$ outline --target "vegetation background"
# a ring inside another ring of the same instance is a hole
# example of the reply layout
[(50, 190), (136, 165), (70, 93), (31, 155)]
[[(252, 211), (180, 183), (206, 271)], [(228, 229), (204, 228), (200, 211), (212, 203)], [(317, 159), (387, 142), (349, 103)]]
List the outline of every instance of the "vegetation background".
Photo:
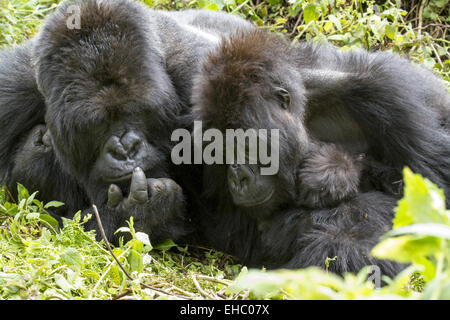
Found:
[[(134, 231), (132, 218), (120, 232), (130, 233), (133, 239), (111, 250), (121, 264), (116, 262), (103, 241), (97, 243), (93, 232), (84, 232), (79, 213), (71, 220), (64, 220), (63, 226), (57, 226), (54, 220), (45, 213), (47, 208), (63, 205), (55, 201), (45, 204), (39, 201), (38, 191), (30, 194), (24, 186), (18, 185), (19, 199), (12, 199), (7, 189), (0, 186), (0, 299), (245, 299), (260, 298), (283, 299), (350, 299), (369, 298), (450, 299), (450, 211), (446, 209), (443, 192), (428, 181), (405, 169), (405, 197), (398, 204), (393, 230), (385, 236), (372, 253), (378, 256), (412, 264), (395, 279), (383, 279), (387, 285), (378, 289), (367, 279), (372, 273), (366, 269), (355, 275), (350, 273), (341, 278), (326, 271), (334, 256), (324, 262), (324, 270), (313, 268), (291, 271), (248, 270), (234, 261), (230, 256), (207, 248), (181, 247), (169, 240), (155, 246), (150, 243), (147, 235)], [(294, 41), (304, 40), (333, 43), (345, 50), (360, 48), (371, 50), (389, 50), (407, 56), (413, 61), (433, 70), (442, 77), (450, 90), (450, 0), (288, 0), (195, 0), (191, 1), (143, 0), (149, 7), (167, 10), (181, 10), (187, 8), (206, 8), (212, 10), (222, 10), (244, 17), (260, 27), (286, 35)], [(0, 47), (6, 47), (23, 42), (37, 32), (44, 17), (58, 6), (59, 0), (0, 0)]]

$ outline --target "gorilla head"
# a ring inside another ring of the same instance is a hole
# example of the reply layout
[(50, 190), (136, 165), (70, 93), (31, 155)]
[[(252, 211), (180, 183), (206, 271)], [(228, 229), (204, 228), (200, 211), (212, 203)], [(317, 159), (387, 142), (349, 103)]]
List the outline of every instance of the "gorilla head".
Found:
[(82, 185), (87, 189), (92, 201), (100, 204), (105, 202), (106, 193), (99, 192), (114, 183), (123, 188), (128, 188), (133, 170), (139, 166), (147, 175), (156, 178), (167, 176), (166, 156), (170, 147), (168, 138), (173, 128), (177, 126), (176, 117), (179, 107), (176, 93), (164, 68), (163, 59), (150, 39), (151, 30), (146, 30), (145, 15), (139, 5), (130, 2), (98, 1), (84, 1), (77, 3), (80, 9), (81, 29), (68, 29), (66, 25), (67, 17), (67, 6), (61, 8), (47, 20), (39, 36), (35, 51), (38, 86), (46, 99), (47, 108), (46, 119), (56, 154), (65, 170), (75, 175)]
[[(48, 127), (48, 135), (56, 158), (64, 171), (72, 176), (83, 189), (90, 204), (96, 204), (103, 215), (102, 219), (107, 237), (111, 240), (114, 231), (133, 215), (137, 230), (148, 232), (155, 241), (165, 237), (176, 239), (185, 233), (184, 220), (184, 197), (182, 189), (170, 178), (171, 170), (168, 157), (171, 148), (170, 135), (174, 128), (180, 127), (182, 105), (166, 70), (166, 62), (162, 52), (160, 39), (150, 27), (148, 10), (139, 4), (131, 1), (109, 1), (88, 0), (65, 3), (49, 17), (35, 40), (36, 45), (33, 52), (37, 85), (45, 100), (46, 108), (45, 121)], [(71, 6), (76, 6), (80, 19), (80, 28), (70, 29), (67, 24)]]
[[(236, 205), (262, 216), (261, 211), (268, 213), (281, 206), (290, 206), (296, 202), (303, 206), (316, 207), (327, 206), (342, 200), (355, 193), (358, 189), (361, 168), (352, 156), (332, 145), (320, 145), (310, 139), (305, 124), (307, 113), (306, 90), (303, 85), (303, 79), (299, 69), (294, 67), (295, 48), (282, 38), (260, 31), (237, 33), (228, 40), (224, 40), (221, 47), (210, 56), (196, 80), (193, 96), (194, 110), (197, 119), (201, 119), (206, 127), (220, 129), (224, 134), (229, 128), (256, 129), (279, 129), (278, 148), (279, 171), (274, 175), (259, 175), (258, 165), (236, 164), (228, 166), (226, 175), (224, 166), (207, 167), (205, 176), (226, 176), (226, 179), (212, 179), (211, 184), (227, 182), (229, 194)], [(296, 185), (301, 185), (300, 189), (296, 191)], [(226, 190), (218, 193), (226, 194)], [(214, 192), (212, 187), (208, 192)]]
[(271, 129), (279, 129), (279, 141), (275, 141), (279, 147), (278, 161), (280, 170), (274, 175), (259, 175), (259, 165), (242, 164), (207, 166), (205, 176), (214, 176), (211, 191), (223, 189), (223, 194), (229, 194), (236, 205), (256, 211), (262, 207), (273, 208), (293, 201), (295, 195), (290, 187), (295, 184), (296, 166), (307, 151), (308, 145), (307, 133), (302, 125), (305, 111), (305, 99), (301, 76), (284, 58), (291, 55), (280, 57), (277, 52), (291, 51), (291, 47), (283, 39), (258, 31), (236, 35), (222, 42), (221, 46), (215, 53), (210, 55), (196, 80), (193, 92), (194, 111), (196, 119), (201, 119), (205, 127), (219, 129), (224, 135), (227, 129), (268, 129), (268, 137), (262, 143), (271, 141)]

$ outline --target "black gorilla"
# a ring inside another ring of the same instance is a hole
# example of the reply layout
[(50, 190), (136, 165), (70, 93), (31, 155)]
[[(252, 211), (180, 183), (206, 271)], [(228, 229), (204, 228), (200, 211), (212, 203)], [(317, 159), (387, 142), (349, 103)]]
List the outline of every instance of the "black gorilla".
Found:
[(444, 189), (448, 198), (450, 190), (450, 136), (444, 125), (450, 111), (450, 96), (435, 76), (397, 56), (386, 53), (370, 53), (363, 51), (343, 52), (331, 47), (306, 44), (292, 45), (282, 38), (260, 31), (252, 31), (238, 34), (223, 42), (219, 48), (210, 54), (195, 82), (193, 93), (194, 112), (205, 128), (216, 128), (225, 133), (225, 129), (279, 129), (279, 170), (276, 175), (264, 176), (259, 173), (260, 165), (240, 164), (216, 164), (204, 166), (204, 202), (210, 205), (197, 217), (205, 240), (213, 246), (237, 256), (250, 265), (297, 268), (313, 265), (323, 266), (327, 257), (338, 257), (329, 267), (336, 272), (357, 271), (366, 265), (378, 265), (383, 274), (392, 276), (403, 267), (390, 261), (380, 261), (370, 256), (370, 251), (382, 234), (390, 229), (394, 206), (401, 195), (402, 168), (406, 166), (430, 179)]
[[(48, 17), (38, 35), (23, 45), (0, 54), (0, 179), (14, 191), (17, 181), (40, 191), (42, 200), (61, 200), (67, 204), (65, 211), (57, 213), (71, 215), (80, 208), (90, 212), (89, 204), (98, 205), (108, 239), (113, 239), (113, 233), (130, 216), (134, 216), (135, 227), (150, 234), (153, 242), (165, 238), (179, 239), (190, 231), (184, 212), (189, 208), (183, 188), (189, 179), (182, 179), (185, 173), (174, 170), (169, 158), (171, 145), (170, 137), (173, 128), (190, 127), (191, 118), (189, 104), (193, 73), (197, 71), (199, 59), (219, 42), (220, 37), (238, 28), (252, 28), (251, 24), (234, 16), (206, 11), (163, 12), (150, 10), (133, 1), (107, 1), (85, 0), (64, 3)], [(67, 23), (73, 4), (79, 8), (81, 28), (69, 29)], [(92, 219), (88, 227), (95, 228), (96, 222)]]

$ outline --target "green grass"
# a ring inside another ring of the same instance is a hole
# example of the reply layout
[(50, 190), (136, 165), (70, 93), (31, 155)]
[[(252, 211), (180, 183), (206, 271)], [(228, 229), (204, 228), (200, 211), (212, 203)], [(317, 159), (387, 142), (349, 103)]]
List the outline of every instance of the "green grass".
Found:
[(18, 201), (11, 201), (6, 188), (0, 188), (0, 299), (225, 299), (434, 299), (450, 299), (450, 211), (445, 209), (445, 199), (442, 191), (426, 179), (405, 169), (405, 195), (396, 208), (393, 230), (387, 233), (372, 251), (373, 256), (383, 259), (389, 259), (411, 265), (393, 279), (380, 277), (387, 285), (378, 289), (368, 278), (371, 273), (369, 268), (364, 268), (357, 274), (348, 273), (341, 277), (316, 267), (296, 270), (249, 270), (234, 262), (232, 257), (211, 249), (195, 247), (180, 247), (169, 239), (153, 247), (146, 234), (134, 230), (132, 217), (128, 222), (128, 227), (120, 228), (120, 232), (129, 233), (132, 239), (124, 243), (123, 239), (110, 251), (104, 242), (95, 240), (95, 231), (84, 232), (83, 225), (90, 217), (80, 218), (79, 211), (73, 219), (63, 219), (63, 226), (56, 226), (57, 222), (48, 215), (46, 209), (61, 205), (57, 202), (43, 203), (36, 199), (37, 192), (30, 195), (24, 186), (18, 185)]
[[(45, 204), (38, 201), (39, 194), (29, 195), (24, 187), (19, 186), (19, 199), (12, 200), (4, 188), (0, 188), (0, 299), (249, 299), (254, 298), (295, 299), (420, 298), (450, 298), (449, 250), (448, 239), (431, 232), (446, 230), (448, 223), (445, 219), (434, 229), (420, 229), (419, 233), (387, 238), (377, 249), (378, 255), (395, 259), (401, 251), (411, 247), (419, 252), (411, 262), (413, 266), (393, 280), (386, 279), (388, 286), (378, 290), (366, 281), (367, 273), (365, 269), (357, 275), (349, 274), (342, 278), (315, 268), (292, 271), (247, 270), (234, 262), (231, 256), (206, 248), (181, 247), (169, 241), (153, 247), (144, 234), (134, 231), (131, 220), (127, 231), (133, 239), (113, 249), (126, 273), (122, 271), (103, 241), (97, 242), (93, 231), (85, 232), (79, 214), (72, 220), (65, 219), (59, 232), (53, 219), (46, 214), (46, 208), (60, 205), (56, 202)], [(425, 64), (449, 81), (450, 67), (448, 32), (448, 12), (443, 4), (446, 0), (433, 0), (420, 11), (420, 1), (411, 1), (403, 9), (388, 1), (387, 5), (379, 8), (379, 15), (370, 10), (373, 1), (335, 1), (336, 6), (328, 6), (332, 1), (324, 0), (286, 1), (236, 1), (232, 0), (210, 1), (159, 1), (145, 0), (147, 4), (160, 9), (181, 9), (189, 7), (204, 7), (232, 12), (250, 20), (260, 27), (287, 34), (294, 40), (329, 41), (345, 48), (357, 47), (390, 50), (410, 56), (413, 61)], [(5, 47), (20, 43), (37, 32), (44, 16), (54, 9), (58, 1), (42, 0), (0, 0), (0, 46)], [(427, 208), (439, 192), (419, 178), (414, 179), (410, 177), (410, 185), (426, 204), (414, 202), (414, 197), (406, 198), (400, 214), (398, 228), (421, 223), (415, 208)], [(450, 217), (449, 211), (441, 208), (433, 211), (436, 217)]]
[[(232, 279), (240, 272), (241, 266), (234, 264), (230, 256), (207, 248), (189, 247), (181, 247), (168, 240), (153, 248), (146, 235), (134, 231), (131, 218), (129, 228), (122, 228), (124, 232), (131, 233), (133, 239), (113, 249), (114, 254), (127, 272), (122, 271), (103, 241), (99, 242), (95, 240), (95, 231), (84, 232), (83, 225), (87, 220), (81, 220), (79, 212), (73, 219), (64, 219), (60, 230), (46, 213), (46, 209), (59, 203), (54, 202), (46, 205), (36, 199), (37, 193), (30, 195), (25, 188), (19, 184), (19, 196), (18, 203), (11, 202), (5, 187), (0, 190), (0, 299), (151, 299), (220, 299), (241, 297), (240, 293), (232, 294), (225, 292)], [(127, 274), (134, 280), (128, 279)]]
[(50, 0), (30, 0), (26, 1), (22, 0), (15, 0), (11, 1), (7, 0), (0, 0), (0, 45), (4, 46), (21, 43), (23, 41), (36, 33), (44, 17), (55, 8), (60, 1)]

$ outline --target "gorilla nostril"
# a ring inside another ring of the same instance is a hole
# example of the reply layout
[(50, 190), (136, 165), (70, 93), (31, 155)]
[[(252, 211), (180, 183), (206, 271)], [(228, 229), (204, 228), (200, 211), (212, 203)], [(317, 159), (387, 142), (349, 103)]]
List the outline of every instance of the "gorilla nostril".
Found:
[(128, 153), (130, 157), (134, 158), (139, 151), (140, 151), (141, 147), (141, 141), (137, 140), (136, 140), (132, 146), (128, 149)]
[(122, 145), (129, 158), (134, 158), (139, 152), (140, 151), (142, 146), (142, 142), (140, 136), (133, 132), (129, 132), (122, 136), (123, 137), (119, 140)]
[(115, 159), (121, 161), (123, 161), (127, 160), (127, 154), (121, 150), (119, 149), (121, 148), (115, 148), (117, 149), (112, 149), (107, 152)]

